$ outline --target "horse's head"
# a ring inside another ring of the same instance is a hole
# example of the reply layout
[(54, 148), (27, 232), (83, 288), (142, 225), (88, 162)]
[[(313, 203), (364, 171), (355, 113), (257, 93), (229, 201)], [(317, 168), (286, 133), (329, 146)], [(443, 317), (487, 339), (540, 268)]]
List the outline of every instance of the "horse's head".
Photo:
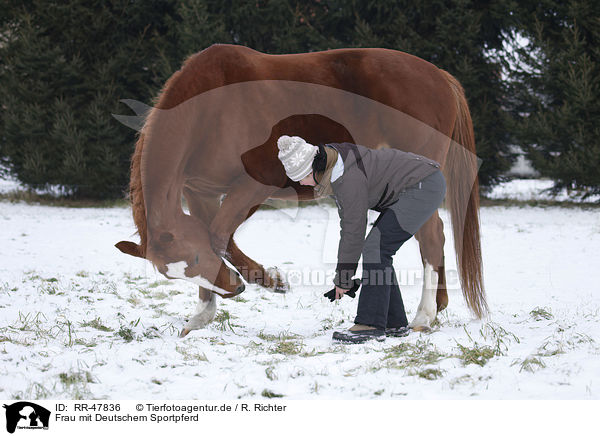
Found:
[(187, 280), (226, 298), (235, 296), (242, 292), (245, 286), (239, 274), (227, 266), (220, 257), (215, 254), (211, 247), (207, 228), (202, 222), (186, 215), (183, 219), (178, 220), (176, 225), (171, 225), (167, 227), (158, 227), (152, 231), (148, 231), (147, 239), (148, 243), (145, 252), (136, 244), (126, 241), (119, 242), (116, 246), (124, 253), (140, 257), (144, 257), (152, 262), (160, 272), (168, 278), (178, 278)]

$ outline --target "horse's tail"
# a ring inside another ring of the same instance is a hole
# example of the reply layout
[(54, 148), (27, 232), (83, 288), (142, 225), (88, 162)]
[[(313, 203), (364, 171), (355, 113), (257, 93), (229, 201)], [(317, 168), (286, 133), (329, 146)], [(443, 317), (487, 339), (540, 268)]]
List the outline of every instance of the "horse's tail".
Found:
[(125, 253), (130, 255), (145, 258), (146, 257), (147, 235), (147, 229), (145, 205), (142, 186), (141, 167), (144, 144), (144, 131), (142, 130), (139, 135), (136, 144), (130, 167), (130, 179), (129, 190), (134, 222), (137, 228), (140, 239), (139, 245), (129, 241), (121, 241), (115, 246)]
[(468, 305), (477, 317), (481, 318), (487, 314), (488, 310), (483, 282), (482, 261), (479, 222), (479, 191), (477, 173), (478, 166), (475, 151), (475, 142), (472, 121), (463, 88), (456, 78), (447, 72), (443, 71), (453, 93), (457, 107), (457, 116), (453, 130), (452, 139), (446, 161), (444, 172), (448, 182), (447, 203), (451, 216), (458, 269), (464, 297)]

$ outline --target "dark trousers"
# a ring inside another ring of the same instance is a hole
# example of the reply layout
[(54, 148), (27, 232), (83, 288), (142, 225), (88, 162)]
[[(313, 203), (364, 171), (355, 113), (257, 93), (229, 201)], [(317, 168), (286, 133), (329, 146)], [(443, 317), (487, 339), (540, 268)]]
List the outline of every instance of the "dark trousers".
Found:
[(402, 191), (398, 200), (388, 208), (381, 212), (365, 241), (362, 252), (363, 260), (362, 284), (355, 323), (380, 328), (406, 327), (408, 323), (395, 271), (392, 264), (392, 257), (405, 242), (410, 239), (435, 211), (441, 203), (445, 194), (446, 184), (441, 171), (437, 171), (416, 184)]

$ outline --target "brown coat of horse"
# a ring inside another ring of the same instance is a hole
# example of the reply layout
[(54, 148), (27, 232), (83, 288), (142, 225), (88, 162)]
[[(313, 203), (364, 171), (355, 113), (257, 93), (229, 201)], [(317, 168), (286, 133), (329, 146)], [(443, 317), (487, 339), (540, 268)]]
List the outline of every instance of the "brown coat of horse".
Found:
[[(462, 86), (450, 74), (421, 59), (405, 53), (386, 49), (344, 49), (302, 54), (267, 55), (242, 46), (214, 45), (189, 58), (167, 82), (154, 108), (150, 111), (139, 137), (132, 160), (130, 191), (134, 220), (141, 238), (140, 244), (122, 241), (116, 245), (124, 253), (149, 259), (166, 277), (190, 279), (201, 287), (198, 313), (184, 328), (182, 335), (211, 321), (215, 311), (214, 292), (228, 298), (244, 290), (238, 271), (246, 281), (281, 291), (286, 291), (286, 283), (277, 270), (267, 269), (245, 255), (234, 242), (233, 233), (268, 198), (313, 199), (313, 190), (287, 178), (277, 154), (276, 139), (283, 134), (301, 136), (311, 143), (352, 142), (374, 148), (394, 147), (426, 156), (441, 163), (448, 185), (446, 203), (451, 215), (460, 281), (468, 305), (479, 318), (488, 311), (483, 286), (479, 232), (477, 166), (472, 123)], [(411, 327), (426, 330), (438, 311), (448, 305), (443, 252), (444, 237), (442, 222), (436, 212), (415, 236), (419, 242), (425, 273), (422, 299)], [(186, 199), (190, 213), (185, 213), (181, 204), (182, 196)], [(222, 256), (235, 266), (236, 272), (223, 263)], [(432, 279), (438, 286), (427, 285)]]

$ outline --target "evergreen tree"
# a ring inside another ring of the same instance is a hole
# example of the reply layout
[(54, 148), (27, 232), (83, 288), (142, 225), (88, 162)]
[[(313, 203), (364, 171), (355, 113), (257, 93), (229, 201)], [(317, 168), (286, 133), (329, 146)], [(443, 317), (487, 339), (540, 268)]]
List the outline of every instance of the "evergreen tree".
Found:
[(110, 113), (122, 113), (127, 110), (118, 100), (128, 97), (150, 103), (168, 76), (180, 66), (185, 57), (218, 42), (242, 44), (267, 53), (295, 53), (345, 47), (385, 47), (406, 51), (428, 60), (456, 76), (464, 85), (473, 116), (479, 156), (483, 159), (479, 180), (485, 185), (494, 183), (510, 162), (504, 105), (507, 94), (500, 77), (501, 60), (492, 54), (501, 47), (503, 30), (510, 26), (509, 3), (499, 0), (429, 0), (425, 2), (346, 0), (261, 0), (250, 2), (242, 0), (154, 0), (134, 3), (128, 0), (50, 2), (38, 0), (4, 0), (6, 13), (0, 19), (0, 129), (0, 155), (22, 182), (32, 186), (51, 184), (63, 185), (81, 196), (103, 197), (120, 195), (128, 179), (128, 164), (134, 142), (134, 132), (112, 119)]
[(120, 113), (127, 109), (118, 101), (124, 98), (145, 99), (149, 101), (180, 61), (181, 56), (174, 45), (167, 20), (175, 14), (175, 1), (155, 1), (133, 2), (126, 0), (97, 1), (75, 0), (64, 2), (31, 0), (27, 1), (4, 1), (2, 9), (7, 12), (0, 24), (0, 100), (2, 104), (0, 155), (19, 180), (28, 186), (37, 187), (53, 184), (60, 185), (80, 197), (102, 198), (121, 196), (128, 181), (128, 165), (134, 142), (134, 132), (112, 118), (110, 113)]
[(516, 93), (515, 112), (517, 117), (519, 138), (535, 167), (542, 175), (555, 179), (554, 189), (574, 189), (587, 195), (600, 193), (600, 61), (600, 2), (593, 0), (571, 0), (567, 2), (546, 0), (540, 3), (520, 5), (519, 13), (520, 25), (518, 29), (529, 39), (529, 44), (518, 51), (521, 67), (514, 72)]
[(189, 54), (194, 53), (209, 45), (207, 38), (213, 43), (226, 43), (243, 45), (265, 53), (275, 54), (307, 52), (326, 49), (328, 44), (323, 34), (310, 23), (327, 9), (319, 0), (296, 1), (292, 0), (260, 0), (250, 2), (246, 0), (187, 0), (180, 3), (179, 11), (182, 21), (179, 31), (184, 48)]

